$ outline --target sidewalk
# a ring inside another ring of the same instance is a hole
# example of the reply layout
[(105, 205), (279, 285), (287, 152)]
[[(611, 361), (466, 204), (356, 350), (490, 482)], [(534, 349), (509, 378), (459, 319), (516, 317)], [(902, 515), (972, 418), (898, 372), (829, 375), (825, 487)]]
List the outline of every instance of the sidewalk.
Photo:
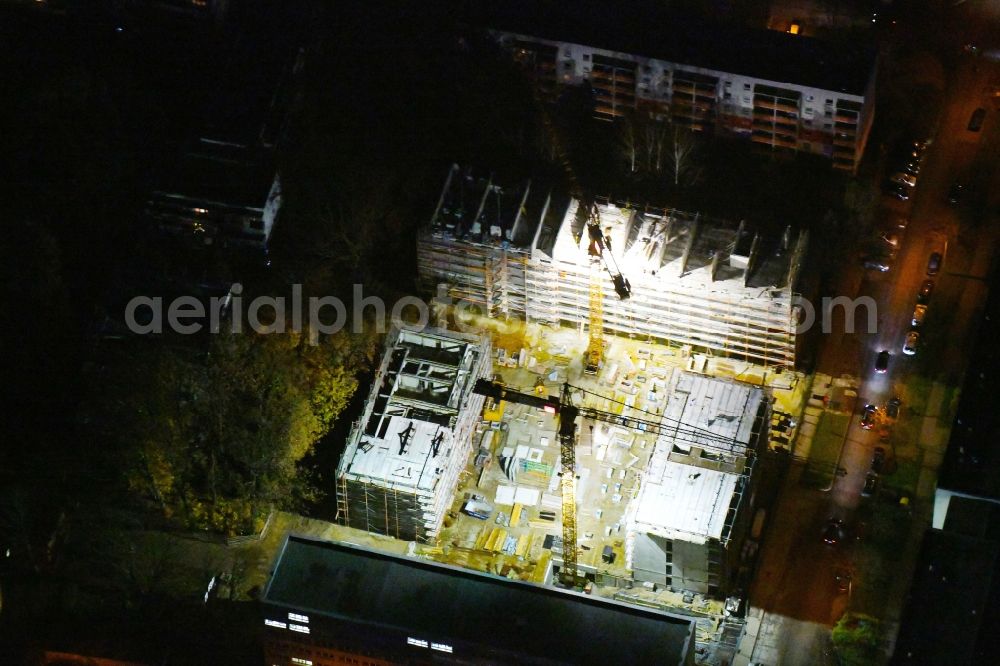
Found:
[(856, 403), (858, 380), (852, 377), (835, 378), (827, 374), (816, 373), (813, 378), (810, 395), (803, 411), (802, 422), (793, 450), (793, 457), (797, 460), (808, 462), (803, 474), (804, 482), (817, 487), (829, 488), (832, 483)]

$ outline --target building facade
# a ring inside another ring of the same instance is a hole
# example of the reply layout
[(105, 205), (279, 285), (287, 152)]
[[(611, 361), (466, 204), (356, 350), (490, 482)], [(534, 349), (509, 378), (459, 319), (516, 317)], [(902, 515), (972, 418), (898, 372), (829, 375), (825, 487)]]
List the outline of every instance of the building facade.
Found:
[(540, 16), (533, 20), (497, 18), (491, 33), (530, 74), (544, 96), (554, 97), (561, 85), (589, 85), (593, 92), (596, 116), (611, 121), (637, 109), (698, 131), (745, 139), (775, 152), (800, 152), (825, 156), (837, 168), (855, 173), (865, 148), (874, 116), (875, 92), (875, 59), (873, 49), (829, 44), (813, 38), (766, 30), (740, 30), (715, 26), (666, 23), (625, 24), (619, 15), (606, 24), (584, 23), (587, 18)]
[(434, 542), (453, 499), (459, 475), (469, 461), (472, 450), (472, 433), (481, 412), (484, 398), (471, 392), (476, 380), (490, 375), (492, 353), (489, 338), (435, 329), (416, 331), (395, 329), (387, 336), (386, 349), (360, 420), (354, 424), (337, 471), (337, 521), (348, 526), (409, 541)]
[(738, 593), (743, 548), (754, 513), (753, 492), (757, 473), (755, 460), (765, 450), (770, 419), (770, 400), (764, 390), (751, 385), (688, 373), (675, 373), (663, 418), (664, 424), (677, 424), (675, 428), (659, 436), (642, 479), (639, 492), (627, 510), (626, 561), (636, 581), (664, 586), (670, 589), (722, 598)]
[[(611, 256), (631, 285), (631, 297), (624, 301), (617, 297), (610, 274), (602, 274), (604, 329), (610, 333), (658, 341), (767, 366), (794, 368), (797, 351), (797, 286), (808, 243), (807, 234), (787, 228), (779, 237), (767, 236), (745, 222), (732, 222), (677, 210), (619, 205), (605, 201), (598, 208)], [(524, 183), (509, 188), (453, 165), (433, 217), (418, 239), (418, 269), (425, 288), (459, 307), (473, 308), (492, 317), (513, 317), (536, 323), (582, 327), (588, 326), (592, 266), (587, 250), (586, 217), (576, 200)]]

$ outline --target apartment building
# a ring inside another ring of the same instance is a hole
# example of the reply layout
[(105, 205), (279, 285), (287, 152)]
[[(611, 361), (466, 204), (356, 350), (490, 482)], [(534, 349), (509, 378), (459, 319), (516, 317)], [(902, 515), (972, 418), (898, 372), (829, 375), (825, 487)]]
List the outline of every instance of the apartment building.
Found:
[(734, 28), (645, 12), (606, 14), (592, 8), (564, 13), (543, 6), (516, 14), (498, 12), (487, 18), (491, 33), (534, 78), (541, 92), (553, 99), (562, 85), (589, 85), (593, 92), (596, 117), (613, 120), (636, 108), (698, 131), (745, 139), (775, 152), (800, 152), (825, 156), (837, 168), (855, 173), (864, 151), (874, 116), (875, 92), (875, 51), (861, 44), (835, 44), (785, 32)]
[[(799, 344), (796, 288), (808, 245), (808, 235), (788, 227), (780, 234), (766, 234), (747, 222), (722, 220), (684, 211), (602, 202), (597, 206), (611, 255), (631, 285), (631, 298), (620, 300), (610, 275), (602, 273), (604, 331), (609, 333), (664, 342), (696, 352), (726, 356), (765, 366), (794, 368)], [(512, 317), (537, 323), (584, 328), (589, 325), (590, 294), (593, 278), (583, 211), (576, 199), (524, 182), (508, 186), (453, 165), (431, 222), (418, 237), (418, 271), (426, 290), (492, 317)]]
[(688, 373), (674, 373), (663, 420), (677, 425), (674, 430), (660, 435), (643, 476), (638, 495), (627, 510), (626, 559), (636, 581), (655, 584), (676, 590), (723, 598), (736, 592), (743, 548), (753, 515), (752, 488), (756, 480), (755, 459), (765, 449), (771, 402), (763, 389), (750, 385)]
[(435, 329), (416, 331), (395, 329), (387, 336), (386, 349), (360, 420), (355, 423), (337, 470), (338, 523), (403, 540), (433, 542), (453, 499), (459, 475), (468, 462), (472, 451), (471, 436), (485, 399), (471, 392), (476, 380), (490, 375), (491, 346), (488, 338)]

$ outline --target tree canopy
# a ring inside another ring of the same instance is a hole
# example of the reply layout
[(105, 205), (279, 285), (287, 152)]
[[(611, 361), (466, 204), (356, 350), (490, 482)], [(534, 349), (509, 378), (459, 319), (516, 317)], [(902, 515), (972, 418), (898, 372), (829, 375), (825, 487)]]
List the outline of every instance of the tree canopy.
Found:
[(271, 506), (290, 508), (317, 495), (308, 471), (297, 467), (319, 438), (328, 432), (357, 387), (356, 374), (374, 352), (374, 338), (344, 332), (321, 340), (316, 346), (308, 344), (302, 334), (258, 335), (253, 333), (215, 335), (205, 350), (164, 346), (123, 354), (100, 373), (99, 380), (106, 391), (95, 403), (88, 417), (110, 441), (112, 458), (123, 470), (129, 491), (159, 508), (165, 518), (187, 527), (236, 534), (256, 530)]

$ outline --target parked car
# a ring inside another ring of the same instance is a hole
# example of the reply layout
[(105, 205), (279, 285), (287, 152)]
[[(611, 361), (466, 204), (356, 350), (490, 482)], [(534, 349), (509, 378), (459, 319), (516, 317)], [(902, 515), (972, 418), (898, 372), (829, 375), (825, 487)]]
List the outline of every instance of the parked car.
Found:
[(863, 430), (871, 430), (874, 428), (877, 411), (877, 407), (872, 404), (868, 404), (865, 406), (860, 425)]
[(887, 417), (894, 419), (898, 418), (899, 413), (902, 401), (899, 397), (894, 397), (888, 401), (886, 407), (886, 413)]
[(922, 282), (918, 295), (918, 303), (925, 304), (927, 303), (934, 289), (934, 280), (926, 280)]
[(879, 374), (884, 374), (887, 372), (890, 356), (890, 352), (887, 350), (881, 350), (877, 356), (875, 364), (875, 371)]
[(912, 188), (916, 186), (917, 180), (915, 176), (902, 172), (897, 172), (890, 176), (890, 181), (894, 183)]
[(958, 204), (961, 200), (964, 193), (965, 187), (963, 184), (956, 182), (951, 185), (948, 194), (948, 202), (952, 204)]
[(879, 446), (874, 448), (871, 466), (871, 471), (877, 474), (881, 473), (884, 466), (886, 452), (884, 447)]
[(910, 331), (907, 335), (902, 349), (903, 353), (911, 356), (916, 354), (918, 343), (919, 345), (919, 333), (916, 331)]
[(977, 108), (971, 116), (967, 127), (968, 131), (977, 132), (981, 130), (986, 113), (986, 108)]
[(923, 323), (927, 310), (927, 306), (919, 303), (915, 306), (911, 321), (911, 325), (914, 327), (920, 327)]
[(823, 542), (829, 545), (835, 545), (846, 537), (846, 528), (843, 520), (831, 518), (826, 523), (822, 531), (822, 538)]
[(884, 233), (880, 235), (880, 240), (881, 240), (893, 248), (898, 248), (899, 244), (899, 238), (897, 234), (892, 234)]
[(884, 259), (866, 258), (863, 263), (864, 268), (881, 272), (886, 272), (890, 270), (890, 266)]
[(942, 254), (935, 252), (930, 255), (928, 261), (926, 274), (929, 276), (934, 276), (940, 271), (942, 260)]
[(921, 162), (917, 159), (913, 158), (903, 163), (898, 166), (898, 171), (908, 174), (915, 177), (919, 175), (921, 168)]
[(852, 584), (852, 575), (850, 571), (842, 568), (834, 569), (834, 579), (838, 592), (843, 593), (850, 591)]
[(866, 476), (864, 485), (861, 492), (861, 497), (869, 497), (875, 492), (878, 481), (878, 475), (870, 471)]
[(901, 201), (909, 201), (910, 195), (908, 188), (902, 185), (895, 183), (888, 183), (885, 189), (885, 193), (889, 196), (891, 196)]

